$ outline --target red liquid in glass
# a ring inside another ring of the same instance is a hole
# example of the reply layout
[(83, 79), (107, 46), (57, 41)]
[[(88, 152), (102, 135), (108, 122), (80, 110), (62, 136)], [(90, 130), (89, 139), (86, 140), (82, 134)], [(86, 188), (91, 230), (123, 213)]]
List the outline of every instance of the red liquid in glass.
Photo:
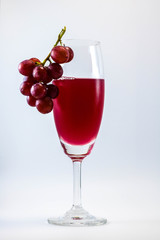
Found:
[(53, 100), (54, 104), (53, 112), (56, 126), (58, 134), (61, 140), (69, 144), (76, 145), (82, 145), (87, 144), (94, 140), (98, 133), (101, 121), (103, 109), (104, 101), (104, 79), (98, 79), (76, 78), (65, 78), (63, 79), (54, 80), (54, 84), (59, 88), (59, 96)]

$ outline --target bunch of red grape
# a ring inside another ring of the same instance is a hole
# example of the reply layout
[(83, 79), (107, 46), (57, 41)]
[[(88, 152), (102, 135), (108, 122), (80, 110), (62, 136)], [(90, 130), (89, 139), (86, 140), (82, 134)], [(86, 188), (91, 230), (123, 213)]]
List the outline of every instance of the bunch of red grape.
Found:
[[(20, 87), (20, 91), (23, 95), (27, 96), (27, 101), (29, 105), (33, 107), (34, 107), (35, 105), (39, 112), (43, 113), (44, 114), (51, 112), (53, 108), (53, 99), (57, 97), (59, 93), (59, 89), (53, 84), (49, 84), (52, 80), (60, 78), (63, 74), (63, 70), (60, 64), (70, 62), (73, 58), (74, 54), (72, 49), (70, 47), (62, 46), (55, 46), (51, 51), (48, 57), (43, 61), (45, 62), (40, 62), (40, 60), (36, 58), (33, 58), (26, 60), (23, 61), (19, 64), (18, 69), (21, 74), (25, 76), (23, 81)], [(47, 66), (44, 66), (47, 60), (51, 63)], [(51, 57), (54, 62), (51, 61), (50, 57)]]

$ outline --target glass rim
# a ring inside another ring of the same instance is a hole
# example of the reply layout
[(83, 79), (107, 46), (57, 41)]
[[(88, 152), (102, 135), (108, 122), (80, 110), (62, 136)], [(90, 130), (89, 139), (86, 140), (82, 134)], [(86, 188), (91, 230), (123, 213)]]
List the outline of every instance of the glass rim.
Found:
[(73, 42), (74, 43), (75, 41), (75, 44), (80, 44), (81, 42), (82, 46), (84, 44), (89, 46), (90, 45), (95, 45), (93, 46), (98, 45), (100, 45), (101, 42), (97, 40), (87, 39), (78, 39), (80, 38), (75, 39), (77, 38), (73, 39), (69, 38), (71, 39), (63, 39), (62, 43), (64, 41), (65, 44), (65, 41)]

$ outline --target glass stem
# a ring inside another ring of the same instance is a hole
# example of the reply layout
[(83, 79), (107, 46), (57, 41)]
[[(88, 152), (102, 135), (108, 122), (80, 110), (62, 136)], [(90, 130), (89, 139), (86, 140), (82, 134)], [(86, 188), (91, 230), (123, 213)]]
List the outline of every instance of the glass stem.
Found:
[(77, 207), (77, 206), (81, 207), (81, 162), (79, 161), (73, 161), (73, 207)]

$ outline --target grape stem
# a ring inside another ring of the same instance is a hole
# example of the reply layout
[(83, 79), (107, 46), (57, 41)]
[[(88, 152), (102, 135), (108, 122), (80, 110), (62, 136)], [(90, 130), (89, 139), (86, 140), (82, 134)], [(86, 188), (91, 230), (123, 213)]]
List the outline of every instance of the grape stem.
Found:
[[(59, 42), (61, 44), (62, 44), (62, 40), (61, 40), (63, 36), (66, 31), (66, 26), (64, 26), (64, 27), (61, 31), (58, 36), (58, 38), (56, 42), (53, 47), (57, 46)], [(50, 52), (47, 57), (46, 57), (42, 63), (43, 67), (45, 65), (46, 61), (47, 61), (51, 62), (50, 58), (51, 52), (50, 50)]]

